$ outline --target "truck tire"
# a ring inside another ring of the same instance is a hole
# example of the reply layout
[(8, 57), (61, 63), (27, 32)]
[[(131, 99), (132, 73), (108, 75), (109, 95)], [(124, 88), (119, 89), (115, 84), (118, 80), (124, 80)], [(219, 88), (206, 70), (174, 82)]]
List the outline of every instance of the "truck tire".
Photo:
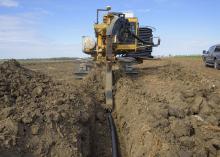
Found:
[(218, 70), (220, 70), (220, 66), (217, 61), (216, 59), (214, 62), (214, 68)]
[(203, 60), (205, 67), (208, 67), (208, 65), (206, 61), (206, 58), (203, 59)]

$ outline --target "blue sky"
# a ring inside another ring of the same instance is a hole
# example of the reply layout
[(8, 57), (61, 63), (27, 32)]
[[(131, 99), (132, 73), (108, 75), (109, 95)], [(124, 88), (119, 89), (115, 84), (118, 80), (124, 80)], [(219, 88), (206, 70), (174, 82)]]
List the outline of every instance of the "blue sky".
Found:
[(138, 17), (141, 25), (154, 26), (157, 30), (155, 33), (156, 36), (160, 36), (162, 40), (161, 46), (154, 49), (154, 55), (200, 54), (204, 48), (205, 49), (214, 44), (220, 43), (220, 19), (219, 21), (220, 13), (220, 0), (80, 0), (0, 0), (0, 58), (37, 58), (60, 57), (81, 57), (85, 56), (81, 50), (81, 37), (84, 35), (94, 36), (93, 25), (95, 21), (97, 8), (104, 8), (108, 5), (112, 6), (112, 11), (132, 12)]

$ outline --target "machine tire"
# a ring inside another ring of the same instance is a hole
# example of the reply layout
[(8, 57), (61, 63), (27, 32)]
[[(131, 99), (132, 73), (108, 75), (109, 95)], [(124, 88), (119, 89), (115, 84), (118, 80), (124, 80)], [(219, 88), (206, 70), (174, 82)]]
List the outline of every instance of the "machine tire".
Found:
[(220, 66), (217, 61), (216, 59), (214, 62), (214, 68), (218, 70), (220, 70)]

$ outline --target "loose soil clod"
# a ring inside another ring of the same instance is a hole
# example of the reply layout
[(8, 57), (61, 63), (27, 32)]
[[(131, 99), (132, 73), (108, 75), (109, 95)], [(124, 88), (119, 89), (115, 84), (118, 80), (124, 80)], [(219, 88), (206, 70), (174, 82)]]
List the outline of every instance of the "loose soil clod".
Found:
[(16, 60), (11, 60), (0, 65), (0, 146), (0, 156), (2, 157), (17, 156), (15, 157), (24, 156), (34, 156), (38, 157), (49, 156), (60, 156), (64, 157), (77, 156), (87, 156), (90, 152), (89, 134), (90, 134), (88, 125), (90, 116), (92, 116), (92, 112), (93, 102), (79, 93), (76, 89), (70, 87), (62, 86), (54, 82), (48, 77), (42, 74), (34, 72), (23, 67)]
[[(109, 131), (103, 106), (105, 99), (103, 82), (104, 76), (99, 68), (92, 72), (84, 81), (75, 83), (74, 77), (71, 69), (72, 63), (42, 63), (24, 64), (26, 68), (22, 67), (16, 60), (11, 60), (0, 65), (0, 157), (12, 156), (55, 157), (67, 157), (71, 156), (78, 157), (111, 157), (111, 144)], [(193, 70), (191, 65), (182, 61), (164, 60), (160, 61), (149, 61), (139, 66), (140, 70), (139, 75), (130, 77), (116, 70), (115, 75), (115, 109), (113, 113), (117, 128), (120, 147), (120, 153), (121, 157), (155, 157), (159, 156), (164, 157), (220, 157), (220, 110), (219, 106), (220, 102), (220, 82), (217, 76), (212, 79), (203, 73), (202, 67), (197, 66), (201, 71)], [(212, 76), (217, 75), (213, 72), (207, 71)], [(36, 71), (28, 70), (29, 68), (38, 70)], [(69, 68), (63, 68), (64, 65)]]
[(220, 113), (219, 103), (220, 97), (211, 87), (208, 83), (203, 83), (203, 77), (198, 74), (194, 71), (185, 68), (178, 64), (168, 63), (162, 67), (148, 68), (141, 69), (141, 77), (133, 79), (129, 77), (123, 77), (119, 78), (116, 87), (117, 91), (115, 96), (116, 104), (115, 116), (118, 128), (122, 153), (122, 156), (132, 157), (133, 156), (154, 157), (159, 156), (168, 157), (172, 156), (177, 157), (199, 157), (203, 156), (206, 157), (211, 156), (216, 157), (220, 155), (219, 143), (220, 137), (219, 127)]

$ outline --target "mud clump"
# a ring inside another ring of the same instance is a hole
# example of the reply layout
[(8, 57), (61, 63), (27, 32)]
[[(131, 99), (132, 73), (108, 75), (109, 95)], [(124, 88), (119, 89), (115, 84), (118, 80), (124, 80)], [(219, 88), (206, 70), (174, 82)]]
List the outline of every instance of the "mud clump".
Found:
[[(84, 80), (77, 85), (73, 86), (64, 82), (56, 82), (51, 78), (40, 73), (32, 71), (23, 67), (15, 60), (10, 60), (0, 65), (0, 157), (33, 157), (72, 157), (111, 157), (111, 139), (109, 130), (106, 119), (104, 87), (105, 83), (104, 70), (98, 68), (94, 71)], [(115, 103), (113, 116), (116, 123), (121, 156), (132, 157), (171, 157), (216, 157), (220, 156), (220, 110), (219, 106), (220, 102), (219, 89), (217, 85), (215, 87), (205, 78), (199, 74), (180, 65), (175, 63), (170, 63), (163, 66), (158, 66), (144, 67), (138, 76), (128, 76), (117, 70), (114, 74), (115, 89), (114, 92)]]
[(23, 67), (16, 60), (10, 60), (0, 65), (0, 157), (7, 157), (14, 156), (31, 157), (29, 156), (44, 157), (50, 156), (57, 157), (74, 157), (87, 156), (91, 153), (90, 142), (90, 129), (88, 123), (90, 123), (90, 117), (93, 117), (93, 100), (83, 95), (76, 89), (66, 86), (61, 85), (53, 81), (48, 77), (42, 74), (34, 72)]
[[(148, 156), (153, 157), (159, 156), (164, 157), (216, 157), (220, 156), (220, 112), (219, 103), (220, 99), (218, 91), (215, 91), (208, 82), (204, 83), (204, 78), (197, 73), (191, 71), (181, 66), (172, 63), (165, 66), (153, 69), (145, 69), (148, 75), (140, 74), (139, 78), (125, 77), (118, 78), (116, 85), (116, 93), (115, 98), (116, 108), (114, 114), (119, 135), (121, 155), (129, 157), (134, 156), (144, 157)], [(145, 73), (144, 69), (141, 73)]]

